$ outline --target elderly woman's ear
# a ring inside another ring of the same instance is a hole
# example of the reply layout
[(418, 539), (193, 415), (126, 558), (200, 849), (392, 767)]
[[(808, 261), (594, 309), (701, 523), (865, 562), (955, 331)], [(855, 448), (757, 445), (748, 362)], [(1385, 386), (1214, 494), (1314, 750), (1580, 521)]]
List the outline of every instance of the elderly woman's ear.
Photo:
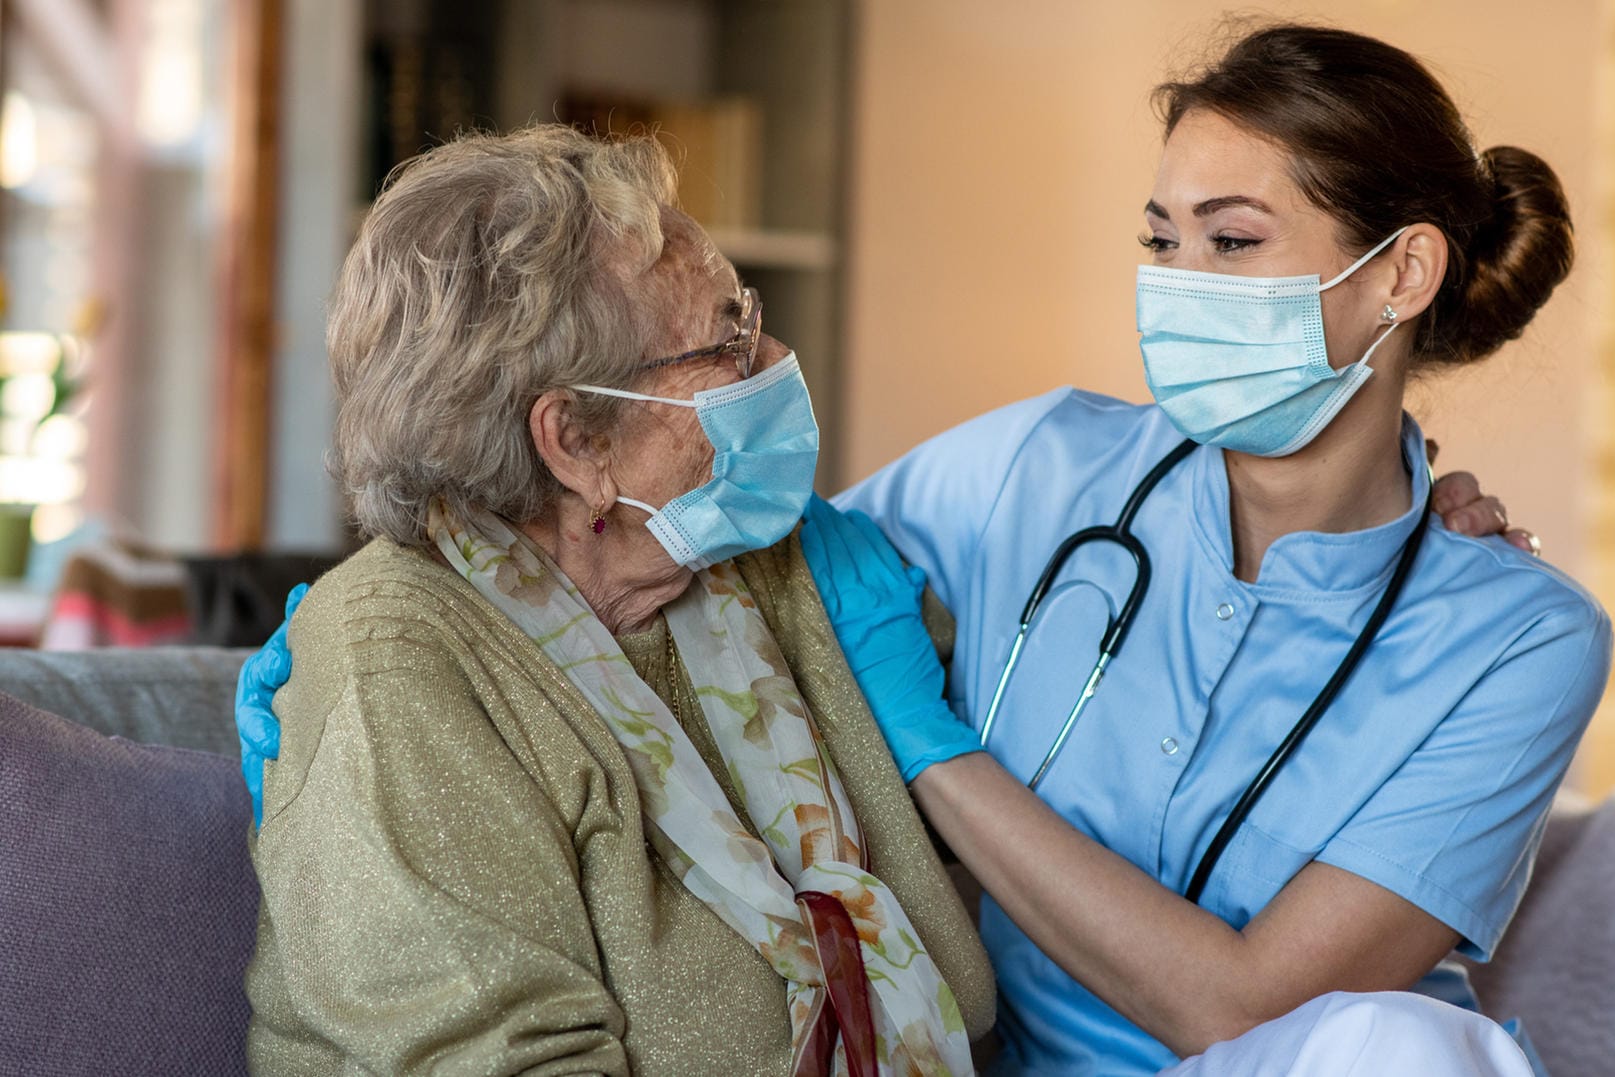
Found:
[(569, 390), (557, 389), (545, 392), (536, 399), (529, 413), (529, 429), (538, 455), (548, 469), (562, 485), (592, 506), (613, 501), (616, 495), (615, 482), (610, 472), (610, 440), (606, 435), (585, 430), (576, 422), (573, 407), (575, 398)]

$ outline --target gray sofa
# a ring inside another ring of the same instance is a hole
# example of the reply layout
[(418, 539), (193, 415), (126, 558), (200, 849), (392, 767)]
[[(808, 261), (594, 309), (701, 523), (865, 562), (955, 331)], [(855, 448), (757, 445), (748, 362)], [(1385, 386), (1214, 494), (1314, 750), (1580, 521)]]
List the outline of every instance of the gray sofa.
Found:
[[(235, 677), (248, 651), (175, 648), (67, 653), (0, 650), (0, 1077), (100, 1074), (164, 1077), (244, 1073), (242, 1045), (249, 1010), (240, 981), (252, 948), (258, 892), (246, 854), (251, 812), (240, 777), (232, 714)], [(1596, 806), (1565, 803), (1552, 816), (1528, 897), (1494, 963), (1475, 972), (1477, 989), (1493, 1017), (1523, 1016), (1553, 1077), (1600, 1077), (1615, 1071), (1615, 801)]]
[(247, 652), (187, 648), (69, 653), (0, 650), (0, 1075), (21, 1077), (114, 1074), (136, 1077), (245, 1074), (244, 1040), (249, 1011), (241, 980), (253, 947), (258, 891), (246, 850), (251, 811), (240, 775), (231, 714), (236, 673)]

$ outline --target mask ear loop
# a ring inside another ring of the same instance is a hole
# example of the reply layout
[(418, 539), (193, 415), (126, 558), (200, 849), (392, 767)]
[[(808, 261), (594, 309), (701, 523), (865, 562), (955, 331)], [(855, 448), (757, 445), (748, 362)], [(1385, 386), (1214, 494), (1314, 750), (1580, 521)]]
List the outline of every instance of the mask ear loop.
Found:
[(639, 393), (627, 390), (617, 389), (585, 384), (581, 384), (569, 387), (577, 391), (583, 391), (620, 398), (659, 403), (695, 409), (699, 406), (696, 401), (675, 399)]
[(640, 509), (648, 514), (653, 516), (660, 511), (654, 507), (642, 501), (618, 494), (617, 500), (619, 503), (628, 505)]
[(1365, 366), (1374, 352), (1378, 349), (1397, 327), (1397, 324), (1393, 322), (1387, 326), (1385, 331), (1367, 350), (1361, 358), (1355, 365)]
[(1402, 226), (1355, 261), (1343, 271), (1328, 282), (1320, 285), (1318, 289), (1320, 293), (1334, 287), (1349, 277), (1403, 234), (1409, 226)]
[[(660, 403), (693, 409), (699, 406), (696, 402), (656, 396), (625, 390), (585, 384), (581, 384), (569, 387), (575, 390), (628, 399)], [(642, 501), (619, 494), (615, 501), (639, 509), (654, 517), (660, 510)]]
[[(1328, 282), (1320, 285), (1318, 290), (1320, 293), (1336, 286), (1345, 280), (1392, 243), (1407, 230), (1408, 226), (1402, 226), (1356, 260), (1342, 272)], [(1389, 324), (1384, 333), (1374, 342), (1354, 365), (1365, 367), (1372, 355), (1397, 327), (1395, 311), (1387, 304), (1388, 317), (1381, 315)]]

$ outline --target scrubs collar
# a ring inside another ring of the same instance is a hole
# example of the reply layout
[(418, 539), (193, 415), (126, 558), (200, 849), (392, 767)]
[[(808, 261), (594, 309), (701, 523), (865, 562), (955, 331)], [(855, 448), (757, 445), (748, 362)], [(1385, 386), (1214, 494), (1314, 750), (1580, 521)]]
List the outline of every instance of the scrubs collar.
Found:
[[(1356, 598), (1360, 592), (1382, 588), (1413, 528), (1418, 524), (1430, 486), (1423, 434), (1412, 418), (1404, 413), (1401, 441), (1404, 458), (1412, 464), (1411, 508), (1395, 519), (1377, 527), (1345, 533), (1295, 532), (1278, 538), (1265, 553), (1257, 584), (1238, 584), (1260, 598)], [(1205, 552), (1232, 578), (1233, 549), (1231, 536), (1229, 490), (1223, 455), (1220, 450), (1196, 452), (1189, 464), (1193, 468), (1194, 526)]]

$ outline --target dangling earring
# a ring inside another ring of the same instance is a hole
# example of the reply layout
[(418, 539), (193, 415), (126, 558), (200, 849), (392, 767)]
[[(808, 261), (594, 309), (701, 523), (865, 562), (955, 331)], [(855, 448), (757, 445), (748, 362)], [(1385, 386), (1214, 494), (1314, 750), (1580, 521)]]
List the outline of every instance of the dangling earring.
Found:
[(1380, 316), (1380, 321), (1385, 324), (1395, 324), (1398, 314), (1391, 305), (1386, 304)]
[(606, 528), (606, 522), (605, 518), (606, 504), (603, 498), (595, 510), (591, 524), (592, 532), (597, 535), (602, 534)]

